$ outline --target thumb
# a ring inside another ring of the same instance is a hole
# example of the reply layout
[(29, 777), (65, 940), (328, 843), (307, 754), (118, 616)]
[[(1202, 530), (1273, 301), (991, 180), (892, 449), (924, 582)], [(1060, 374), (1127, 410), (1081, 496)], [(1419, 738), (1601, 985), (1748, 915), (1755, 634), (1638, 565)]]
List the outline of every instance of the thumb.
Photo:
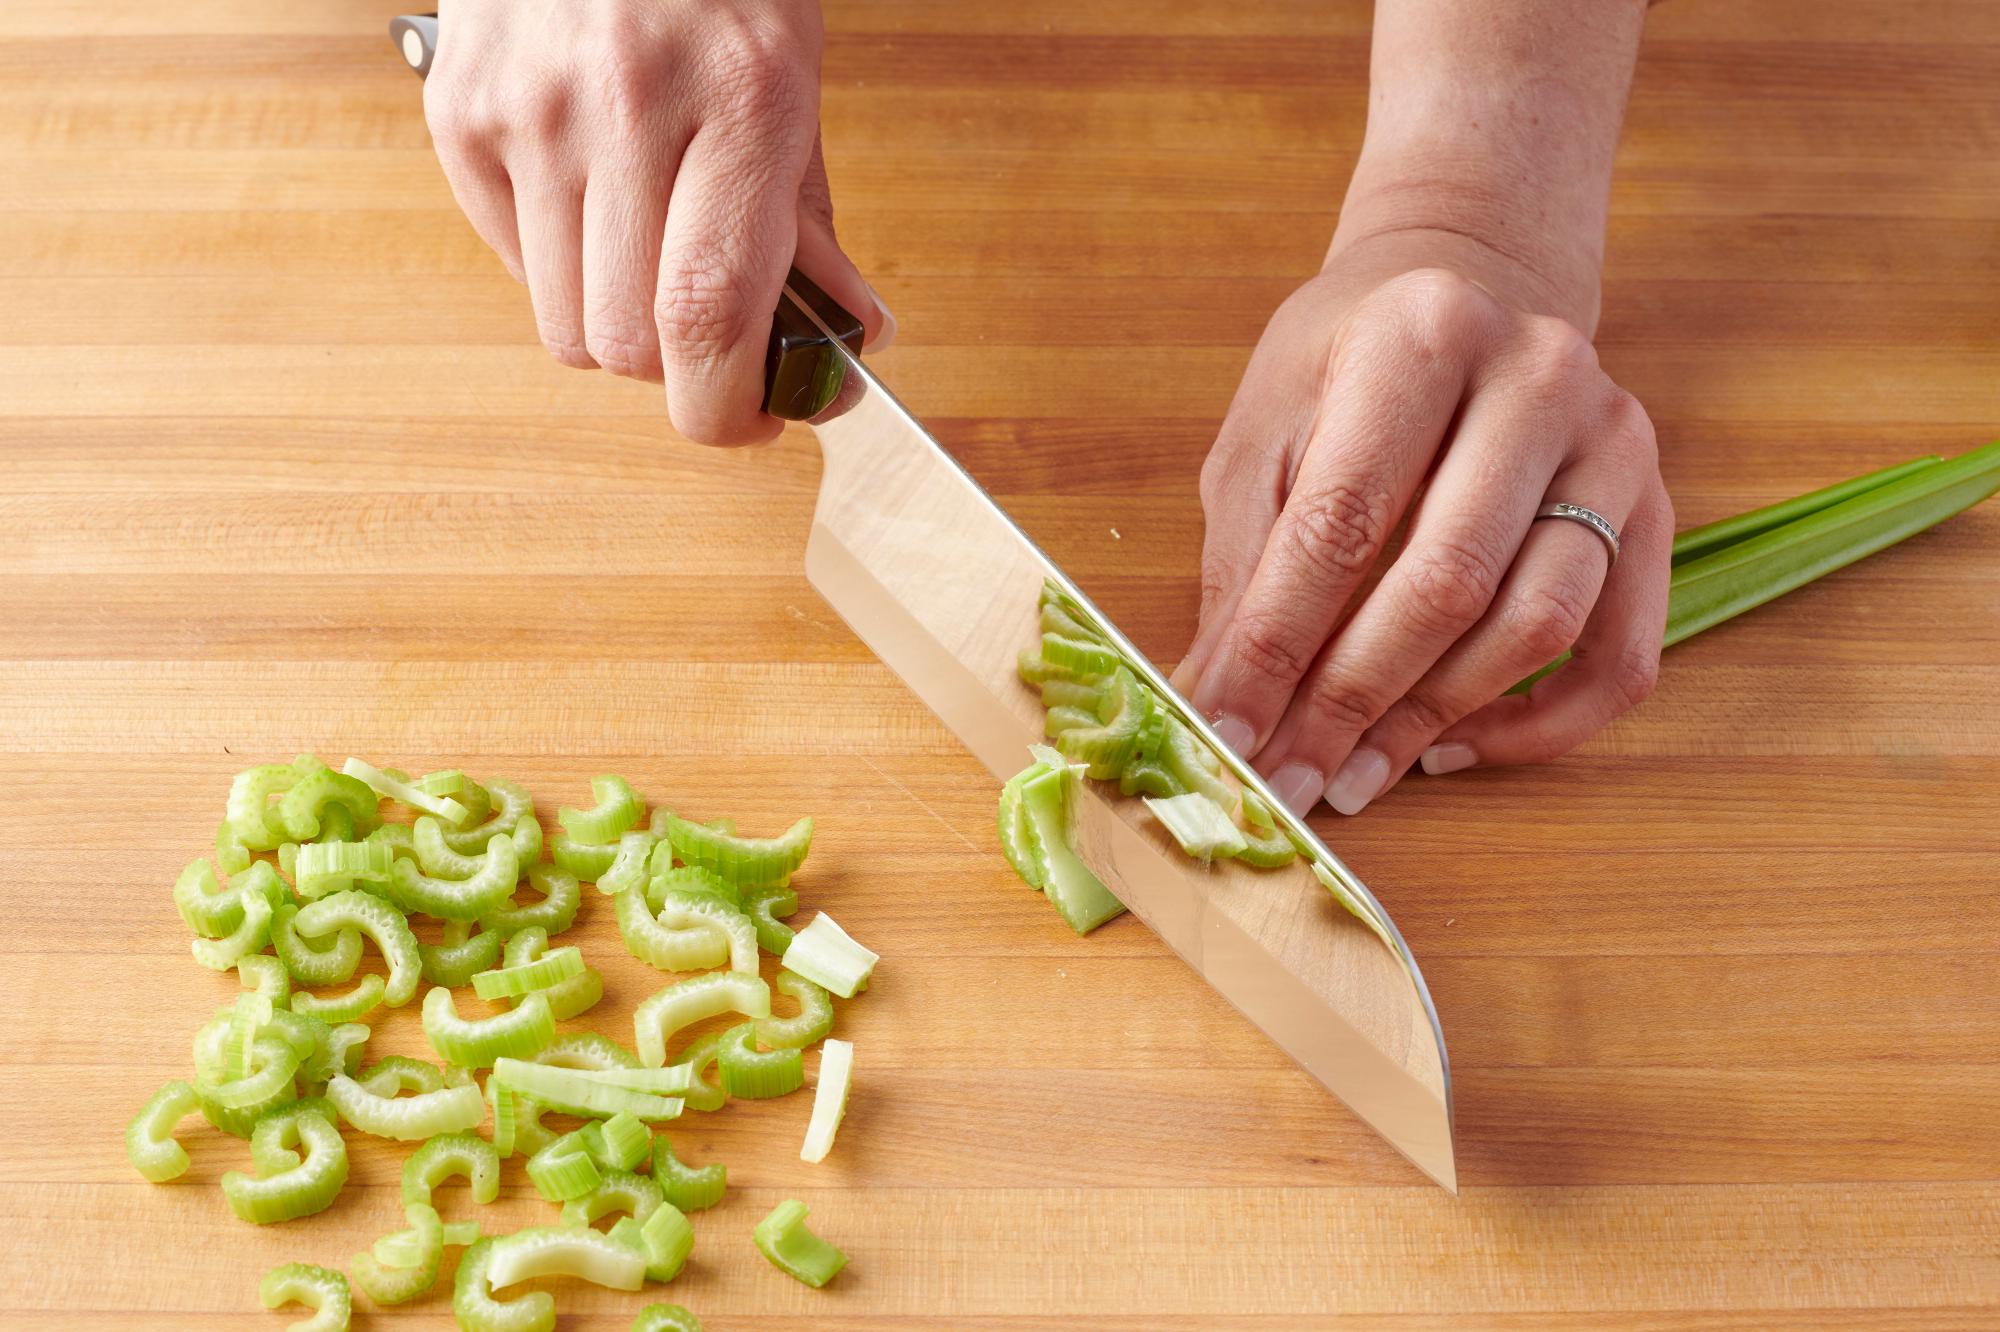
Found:
[(795, 266), (845, 309), (859, 318), (864, 326), (864, 347), (872, 351), (886, 348), (893, 339), (897, 321), (840, 246), (834, 232), (832, 200), (819, 140), (816, 136), (799, 192), (799, 214)]

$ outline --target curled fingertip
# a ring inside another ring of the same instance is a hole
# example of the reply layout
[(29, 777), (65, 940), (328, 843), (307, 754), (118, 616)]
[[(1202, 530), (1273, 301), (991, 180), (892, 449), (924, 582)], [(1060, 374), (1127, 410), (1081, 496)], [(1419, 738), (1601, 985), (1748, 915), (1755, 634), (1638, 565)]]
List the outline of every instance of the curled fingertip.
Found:
[(1366, 747), (1354, 749), (1326, 787), (1325, 800), (1339, 813), (1350, 816), (1358, 814), (1387, 787), (1391, 773), (1388, 757), (1378, 751)]

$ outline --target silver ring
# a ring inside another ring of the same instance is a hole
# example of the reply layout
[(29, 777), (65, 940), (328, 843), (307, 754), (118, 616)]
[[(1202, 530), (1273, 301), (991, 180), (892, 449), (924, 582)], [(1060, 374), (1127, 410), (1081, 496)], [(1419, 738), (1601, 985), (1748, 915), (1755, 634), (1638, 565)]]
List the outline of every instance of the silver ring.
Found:
[(1615, 527), (1601, 515), (1586, 507), (1565, 502), (1549, 502), (1541, 505), (1535, 515), (1537, 520), (1545, 518), (1564, 518), (1583, 524), (1599, 536), (1605, 544), (1611, 564), (1615, 564), (1620, 546), (1618, 533)]

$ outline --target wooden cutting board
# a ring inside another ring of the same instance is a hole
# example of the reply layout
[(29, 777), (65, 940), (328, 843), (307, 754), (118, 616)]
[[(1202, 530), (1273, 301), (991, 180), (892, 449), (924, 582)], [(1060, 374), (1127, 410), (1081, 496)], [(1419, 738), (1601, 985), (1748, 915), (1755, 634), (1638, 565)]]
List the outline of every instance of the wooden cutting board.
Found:
[[(710, 453), (673, 440), (651, 389), (556, 368), (534, 344), (525, 300), (454, 212), (378, 4), (12, 0), (0, 12), (0, 852), (13, 926), (0, 944), (0, 1323), (9, 1328), (266, 1328), (255, 1279), (283, 1259), (336, 1263), (396, 1223), (397, 1152), (356, 1135), (348, 1192), (321, 1218), (256, 1231), (232, 1220), (213, 1185), (243, 1148), (200, 1130), (182, 1183), (150, 1187), (124, 1164), (120, 1130), (234, 983), (195, 967), (167, 889), (208, 842), (233, 770), (303, 750), (519, 778), (552, 814), (609, 769), (675, 808), (774, 831), (802, 811), (822, 820), (801, 892), (886, 955), (876, 986), (840, 1015), (860, 1067), (848, 1128), (825, 1166), (798, 1163), (802, 1097), (691, 1120), (674, 1135), (685, 1156), (730, 1164), (732, 1189), (671, 1292), (715, 1329), (1255, 1329), (1497, 1327), (1993, 1327), (2000, 1306), (2000, 505), (1986, 508), (1672, 653), (1656, 699), (1560, 766), (1418, 781), (1326, 834), (1392, 909), (1426, 967), (1453, 1048), (1464, 1197), (1427, 1187), (1129, 919), (1076, 941), (994, 854), (991, 781), (814, 598), (799, 569), (818, 463), (804, 434), (762, 452)], [(824, 130), (846, 242), (903, 323), (881, 370), (1055, 555), (1162, 658), (1190, 636), (1200, 532), (1195, 470), (1265, 315), (1319, 256), (1363, 125), (1366, 5), (858, 0), (830, 5)], [(1614, 199), (1602, 356), (1653, 412), (1682, 522), (1698, 522), (1929, 450), (1958, 452), (2000, 432), (2000, 12), (1987, 2), (1676, 3), (1653, 14)], [(748, 1229), (781, 1196), (799, 1196), (853, 1264), (825, 1293), (794, 1286), (755, 1255)], [(574, 932), (610, 985), (587, 1024), (619, 1036), (656, 977), (624, 955), (601, 898)], [(638, 1297), (564, 1288), (565, 1328), (624, 1328)], [(514, 1171), (489, 1228), (547, 1215)], [(379, 1025), (386, 1049), (421, 1048), (408, 1010)], [(366, 1323), (447, 1326), (435, 1300)]]

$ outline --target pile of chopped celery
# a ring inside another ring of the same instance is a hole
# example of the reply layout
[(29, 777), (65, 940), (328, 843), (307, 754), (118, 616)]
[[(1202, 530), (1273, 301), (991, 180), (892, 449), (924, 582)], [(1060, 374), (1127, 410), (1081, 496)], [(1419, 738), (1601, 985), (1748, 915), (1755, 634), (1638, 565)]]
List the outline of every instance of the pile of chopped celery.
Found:
[[(268, 1308), (295, 1301), (316, 1311), (294, 1328), (325, 1332), (348, 1328), (353, 1286), (381, 1307), (448, 1295), (459, 1325), (474, 1332), (553, 1328), (554, 1298), (544, 1291), (504, 1300), (495, 1292), (530, 1277), (569, 1275), (625, 1291), (676, 1278), (696, 1241), (689, 1213), (715, 1207), (726, 1191), (725, 1167), (684, 1163), (656, 1126), (690, 1109), (712, 1113), (729, 1099), (785, 1096), (805, 1085), (804, 1051), (823, 1042), (802, 1161), (824, 1160), (847, 1104), (854, 1048), (831, 1038), (837, 997), (865, 990), (878, 958), (822, 913), (796, 934), (786, 922), (799, 907), (791, 881), (811, 846), (810, 818), (774, 838), (740, 837), (729, 822), (695, 823), (647, 806), (622, 777), (595, 778), (591, 807), (560, 811), (561, 834), (545, 838), (530, 795), (516, 784), (445, 771), (418, 778), (351, 759), (339, 772), (310, 756), (244, 770), (233, 782), (212, 855), (189, 863), (172, 892), (199, 964), (235, 977), (234, 996), (193, 1037), (192, 1078), (167, 1082), (130, 1121), (127, 1154), (142, 1177), (163, 1184), (190, 1168), (179, 1122), (198, 1111), (223, 1135), (248, 1141), (248, 1167), (221, 1175), (223, 1198), (242, 1220), (268, 1225), (332, 1207), (349, 1175), (345, 1129), (415, 1144), (403, 1166), (400, 1214), (342, 1270), (291, 1262), (268, 1273), (259, 1294)], [(605, 985), (578, 947), (551, 944), (578, 919), (586, 880), (614, 899), (619, 932), (633, 956), (680, 975), (634, 1009), (632, 1049), (597, 1033), (559, 1027), (600, 1003)], [(510, 1158), (556, 1211), (551, 1224), (499, 1234), (439, 1216), (433, 1191), (460, 1175), (476, 1205), (495, 1201)], [(803, 1227), (804, 1206), (785, 1201), (749, 1237), (774, 1265), (810, 1286), (824, 1285), (847, 1259)], [(420, 1026), (438, 1061), (366, 1053), (385, 1010), (409, 1006), (424, 982)], [(637, 1312), (634, 1329), (695, 1329), (701, 1323), (680, 1305), (653, 1304)], [(676, 1031), (725, 1012), (744, 1021), (669, 1052)], [(449, 1292), (439, 1292), (445, 1248), (465, 1247)], [(774, 1016), (772, 985), (799, 1010)], [(382, 973), (359, 971), (368, 948), (382, 956)], [(779, 959), (774, 983), (761, 976), (760, 954)], [(542, 1122), (548, 1115), (581, 1120), (567, 1131)]]

